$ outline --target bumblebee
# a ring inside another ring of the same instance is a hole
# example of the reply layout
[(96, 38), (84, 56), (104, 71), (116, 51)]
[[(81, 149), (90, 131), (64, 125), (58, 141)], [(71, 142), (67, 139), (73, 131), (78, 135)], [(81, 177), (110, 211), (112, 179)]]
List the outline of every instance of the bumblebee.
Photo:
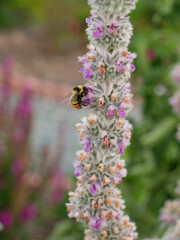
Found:
[(85, 105), (85, 103), (83, 101), (83, 97), (85, 97), (87, 95), (88, 91), (88, 89), (84, 86), (80, 85), (76, 87), (72, 90), (71, 102), (71, 106), (72, 106), (77, 109), (81, 109), (83, 105), (84, 107)]

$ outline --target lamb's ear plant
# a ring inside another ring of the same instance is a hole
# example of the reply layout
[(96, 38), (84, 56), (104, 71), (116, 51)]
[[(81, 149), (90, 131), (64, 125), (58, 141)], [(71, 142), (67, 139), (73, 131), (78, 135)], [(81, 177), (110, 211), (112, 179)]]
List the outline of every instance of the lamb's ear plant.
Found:
[(136, 227), (124, 213), (125, 204), (121, 192), (115, 185), (122, 183), (122, 178), (126, 177), (127, 172), (125, 166), (125, 160), (121, 158), (124, 154), (124, 150), (130, 143), (132, 125), (125, 119), (127, 115), (133, 107), (129, 80), (131, 75), (135, 68), (132, 62), (136, 57), (136, 53), (130, 53), (127, 48), (133, 33), (133, 29), (128, 17), (126, 16), (135, 6), (137, 0), (89, 0), (89, 4), (92, 8), (90, 17), (86, 19), (87, 26), (87, 34), (90, 41), (89, 52), (84, 56), (79, 58), (79, 61), (83, 63), (83, 67), (80, 71), (88, 82), (86, 86), (88, 90), (88, 94), (83, 99), (84, 105), (92, 110), (89, 117), (84, 117), (81, 123), (77, 124), (78, 131), (80, 134), (80, 142), (85, 148), (77, 152), (78, 161), (74, 163), (75, 171), (75, 176), (78, 180), (75, 192), (70, 192), (69, 195), (70, 202), (67, 206), (69, 217), (75, 217), (77, 221), (83, 222), (85, 226), (85, 240), (100, 240), (104, 239), (111, 240), (133, 240), (137, 238)]

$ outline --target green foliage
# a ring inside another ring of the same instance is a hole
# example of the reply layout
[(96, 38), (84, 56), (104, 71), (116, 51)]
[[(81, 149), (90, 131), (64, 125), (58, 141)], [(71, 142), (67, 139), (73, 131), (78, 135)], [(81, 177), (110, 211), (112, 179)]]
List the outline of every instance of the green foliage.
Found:
[(83, 239), (83, 226), (80, 224), (77, 225), (75, 222), (76, 221), (67, 220), (63, 220), (65, 221), (61, 222), (55, 226), (55, 228), (52, 234), (47, 240), (60, 240), (58, 239), (65, 240), (72, 240)]

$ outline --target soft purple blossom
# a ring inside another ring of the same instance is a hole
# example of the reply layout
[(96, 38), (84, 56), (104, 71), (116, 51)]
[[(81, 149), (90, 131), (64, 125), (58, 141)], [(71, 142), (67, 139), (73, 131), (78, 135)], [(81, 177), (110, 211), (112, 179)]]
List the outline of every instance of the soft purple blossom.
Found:
[(90, 78), (91, 78), (93, 74), (93, 70), (91, 66), (87, 66), (84, 68), (79, 70), (79, 72), (85, 73), (84, 74), (84, 79), (86, 80), (90, 80)]
[(92, 20), (90, 18), (86, 18), (86, 22), (87, 24), (91, 23)]
[(135, 66), (133, 65), (131, 65), (131, 71), (134, 72), (135, 70)]
[(0, 213), (0, 223), (5, 227), (10, 227), (11, 226), (13, 222), (13, 218), (11, 213), (8, 211), (4, 211)]
[(126, 115), (126, 113), (123, 108), (120, 108), (117, 110), (117, 114), (122, 118), (124, 118)]
[(92, 143), (89, 139), (85, 138), (84, 140), (83, 138), (82, 144), (87, 146), (85, 147), (84, 151), (86, 152), (89, 152), (92, 148)]
[(89, 92), (88, 92), (83, 100), (83, 104), (84, 102), (85, 106), (89, 106), (94, 100), (94, 94), (93, 94)]
[[(87, 57), (79, 57), (79, 60), (78, 61), (82, 63), (87, 63), (89, 61), (85, 58)], [(80, 69), (80, 71), (81, 71), (81, 70)]]
[(88, 91), (89, 92), (93, 92), (94, 89), (92, 87), (88, 86), (86, 86), (86, 87)]
[(96, 182), (96, 183), (93, 184), (89, 191), (92, 195), (97, 191), (99, 191), (101, 188), (101, 184)]
[(24, 222), (28, 222), (33, 221), (37, 214), (37, 210), (36, 206), (32, 205), (27, 205), (23, 210), (21, 216), (21, 220)]
[(108, 32), (114, 35), (117, 33), (116, 26), (117, 28), (117, 25), (114, 21), (114, 24), (113, 22), (109, 28), (108, 27)]
[(94, 217), (92, 218), (91, 219), (90, 223), (92, 228), (96, 230), (100, 230), (101, 225), (103, 227), (106, 225), (105, 221), (101, 219), (102, 220), (98, 220), (98, 218)]
[(79, 178), (81, 174), (80, 171), (76, 171), (74, 175), (76, 178)]
[(110, 105), (107, 110), (106, 116), (107, 114), (108, 118), (112, 119), (114, 117), (115, 113), (115, 109), (113, 105)]
[(124, 147), (126, 147), (127, 146), (124, 141), (121, 141), (121, 143), (120, 141), (118, 145), (119, 151), (118, 153), (121, 155), (124, 155)]
[(125, 90), (130, 88), (131, 86), (131, 84), (130, 83), (126, 83), (123, 88), (124, 90), (125, 88)]
[(103, 35), (103, 26), (101, 25), (97, 25), (96, 28), (97, 30), (93, 32), (93, 36), (97, 38), (100, 37), (104, 36)]
[(123, 63), (124, 59), (125, 58), (121, 57), (117, 60), (117, 66)]
[(137, 55), (134, 53), (133, 53), (129, 55), (128, 58), (129, 60), (133, 61), (136, 57)]
[(73, 166), (75, 166), (73, 167), (79, 170), (81, 170), (83, 168), (82, 164), (81, 164), (78, 162), (74, 162)]
[(124, 73), (126, 68), (123, 64), (120, 64), (116, 66), (117, 72)]
[(93, 10), (90, 11), (92, 17), (95, 18), (97, 18), (97, 15), (94, 14)]

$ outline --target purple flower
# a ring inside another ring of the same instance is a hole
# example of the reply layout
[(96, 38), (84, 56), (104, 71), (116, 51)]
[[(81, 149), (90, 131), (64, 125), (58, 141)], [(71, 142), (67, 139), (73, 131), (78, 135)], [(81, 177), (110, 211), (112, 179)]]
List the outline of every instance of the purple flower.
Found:
[(74, 164), (74, 168), (78, 169), (79, 170), (80, 170), (84, 167), (78, 162), (74, 162), (73, 166)]
[(116, 221), (118, 221), (120, 216), (124, 215), (123, 214), (123, 212), (119, 210), (116, 217), (115, 218)]
[(94, 94), (90, 93), (87, 93), (84, 99), (83, 100), (83, 104), (84, 102), (85, 106), (89, 106), (94, 100)]
[(120, 108), (117, 110), (117, 114), (122, 118), (124, 118), (126, 115), (126, 113), (123, 108)]
[(117, 72), (124, 73), (126, 68), (123, 64), (119, 64), (118, 66), (118, 63), (116, 67), (117, 71)]
[(102, 220), (99, 220), (95, 217), (91, 218), (91, 219), (90, 223), (92, 228), (96, 230), (100, 230), (101, 225), (103, 228), (106, 224), (105, 221), (101, 219)]
[(17, 160), (12, 164), (11, 169), (12, 173), (17, 176), (21, 174), (23, 172), (24, 166), (22, 160)]
[(89, 80), (93, 74), (93, 70), (91, 66), (87, 66), (84, 68), (79, 70), (79, 72), (83, 72), (84, 74), (84, 78), (85, 80)]
[(93, 10), (90, 11), (92, 17), (95, 18), (97, 18), (97, 15), (94, 14)]
[(125, 90), (130, 88), (131, 86), (131, 84), (130, 83), (126, 83), (123, 88), (124, 90), (125, 88)]
[(122, 181), (122, 179), (117, 176), (118, 177), (114, 177), (113, 182), (115, 184), (120, 184)]
[(96, 183), (93, 184), (89, 191), (92, 195), (97, 191), (99, 191), (101, 188), (101, 184), (96, 182)]
[(86, 22), (88, 25), (91, 21), (91, 19), (90, 18), (86, 18)]
[(134, 72), (135, 70), (135, 66), (133, 65), (131, 65), (131, 71)]
[(93, 92), (94, 90), (92, 87), (88, 86), (86, 86), (86, 87), (88, 91), (89, 92)]
[(120, 141), (122, 142), (119, 142), (118, 146), (119, 150), (119, 152), (117, 152), (121, 155), (124, 155), (124, 148), (128, 147), (127, 146), (127, 145), (124, 141)]
[(114, 106), (110, 105), (107, 110), (107, 113), (106, 114), (108, 118), (113, 119), (113, 118), (115, 114), (115, 110)]
[(103, 35), (103, 29), (102, 25), (97, 25), (96, 28), (97, 30), (93, 32), (93, 36), (97, 38), (98, 37), (102, 37)]
[(2, 211), (4, 212), (0, 213), (0, 223), (5, 227), (10, 227), (11, 226), (13, 222), (13, 218), (10, 212), (8, 211)]
[(25, 222), (33, 221), (36, 216), (37, 212), (37, 210), (36, 206), (32, 205), (27, 205), (23, 210), (23, 211), (21, 215), (21, 219), (24, 223)]
[(84, 151), (86, 152), (89, 152), (92, 148), (92, 144), (90, 140), (86, 138), (84, 140), (83, 138), (82, 144), (87, 146), (85, 147)]
[(128, 59), (132, 61), (136, 58), (136, 54), (134, 53), (133, 53), (129, 55), (128, 58)]
[[(85, 58), (87, 57), (80, 57), (78, 61), (82, 63), (87, 63), (89, 61)], [(79, 73), (81, 71), (80, 69)]]
[(116, 26), (117, 28), (117, 24), (116, 23), (112, 23), (110, 27), (109, 29), (108, 27), (108, 32), (111, 34), (115, 35), (117, 33)]
[(30, 117), (32, 113), (32, 104), (31, 100), (32, 94), (32, 90), (27, 86), (25, 86), (22, 94), (22, 97), (17, 107), (16, 112), (16, 116), (20, 118), (30, 118)]
[(120, 57), (117, 61), (117, 65), (118, 65), (122, 64), (124, 60), (123, 57)]
[(80, 171), (76, 171), (74, 175), (76, 178), (79, 178), (81, 174), (80, 175)]

